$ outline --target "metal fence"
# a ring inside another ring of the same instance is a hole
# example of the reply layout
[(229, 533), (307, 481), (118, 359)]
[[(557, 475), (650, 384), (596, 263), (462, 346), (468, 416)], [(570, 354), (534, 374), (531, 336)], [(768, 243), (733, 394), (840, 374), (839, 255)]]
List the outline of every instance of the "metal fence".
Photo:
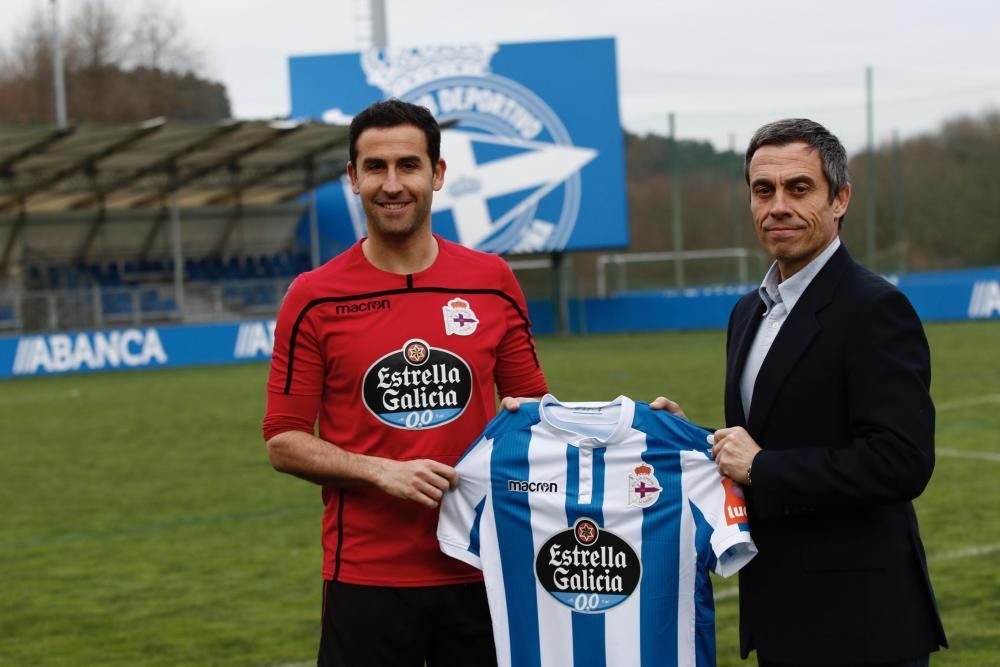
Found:
[(0, 332), (18, 333), (100, 328), (113, 326), (195, 322), (226, 321), (235, 319), (272, 316), (276, 313), (291, 277), (208, 283), (185, 283), (180, 299), (173, 282), (149, 283), (126, 287), (105, 287), (97, 286), (74, 289), (9, 291), (0, 295)]

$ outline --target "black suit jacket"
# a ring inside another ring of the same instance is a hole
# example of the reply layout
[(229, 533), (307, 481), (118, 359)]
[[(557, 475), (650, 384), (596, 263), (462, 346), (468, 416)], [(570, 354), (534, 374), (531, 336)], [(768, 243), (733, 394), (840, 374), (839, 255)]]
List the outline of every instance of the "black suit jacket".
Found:
[(907, 299), (889, 283), (855, 263), (842, 245), (807, 287), (780, 330), (757, 376), (748, 420), (744, 417), (738, 381), (764, 309), (756, 291), (741, 298), (731, 313), (727, 338), (726, 419), (728, 426), (743, 426), (764, 450), (753, 460), (752, 485), (746, 491), (752, 534), (760, 553), (740, 574), (740, 628), (742, 657), (754, 649), (767, 660), (792, 665), (827, 665), (887, 662), (925, 654), (947, 644), (929, 579), (912, 500), (924, 490), (934, 466), (934, 408), (929, 395), (930, 365), (928, 345), (919, 319)]

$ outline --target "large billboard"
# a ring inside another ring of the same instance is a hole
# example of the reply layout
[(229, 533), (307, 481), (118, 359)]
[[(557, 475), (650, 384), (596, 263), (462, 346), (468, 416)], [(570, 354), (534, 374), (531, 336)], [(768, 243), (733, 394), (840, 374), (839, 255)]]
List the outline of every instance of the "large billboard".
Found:
[[(444, 188), (434, 196), (432, 212), (435, 232), (467, 246), (498, 253), (529, 253), (628, 247), (628, 235), (622, 129), (619, 119), (615, 43), (611, 38), (551, 42), (433, 46), (290, 58), (291, 116), (344, 122), (372, 102), (393, 97), (427, 106), (440, 122), (456, 123), (443, 134), (441, 154), (447, 165)], [(324, 188), (317, 196), (321, 235), (344, 247), (365, 234), (364, 213), (345, 176), (341, 183)]]

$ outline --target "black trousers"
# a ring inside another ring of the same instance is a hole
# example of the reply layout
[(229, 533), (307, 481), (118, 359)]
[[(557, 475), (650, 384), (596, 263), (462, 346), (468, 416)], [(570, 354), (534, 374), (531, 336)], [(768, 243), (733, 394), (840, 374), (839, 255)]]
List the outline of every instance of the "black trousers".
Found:
[(376, 587), (324, 581), (324, 598), (321, 639), (317, 663), (318, 667), (425, 667), (496, 667), (496, 657), (485, 587), (481, 583), (409, 588)]

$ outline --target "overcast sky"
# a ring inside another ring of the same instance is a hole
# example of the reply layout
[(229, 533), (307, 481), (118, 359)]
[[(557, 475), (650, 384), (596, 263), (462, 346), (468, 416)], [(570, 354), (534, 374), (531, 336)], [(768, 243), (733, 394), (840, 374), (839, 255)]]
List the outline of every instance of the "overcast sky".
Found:
[[(865, 146), (865, 66), (874, 67), (874, 125), (876, 141), (887, 141), (896, 130), (904, 137), (935, 129), (944, 118), (1000, 108), (1000, 3), (992, 0), (842, 0), (832, 3), (773, 0), (703, 2), (690, 0), (386, 0), (389, 46), (479, 42), (500, 43), (588, 37), (616, 37), (621, 117), (625, 128), (636, 133), (667, 133), (667, 112), (676, 112), (678, 137), (711, 141), (717, 148), (744, 147), (756, 126), (781, 117), (806, 116), (826, 124), (853, 152)], [(289, 113), (288, 56), (356, 51), (368, 43), (367, 0), (158, 0), (178, 6), (193, 41), (201, 47), (205, 74), (226, 84), (235, 116), (245, 118), (285, 116)], [(48, 8), (50, 0), (3, 0), (4, 17), (0, 39), (6, 45), (14, 26), (22, 25), (34, 7)], [(59, 0), (64, 16), (77, 0)], [(123, 7), (141, 0), (116, 0)]]

